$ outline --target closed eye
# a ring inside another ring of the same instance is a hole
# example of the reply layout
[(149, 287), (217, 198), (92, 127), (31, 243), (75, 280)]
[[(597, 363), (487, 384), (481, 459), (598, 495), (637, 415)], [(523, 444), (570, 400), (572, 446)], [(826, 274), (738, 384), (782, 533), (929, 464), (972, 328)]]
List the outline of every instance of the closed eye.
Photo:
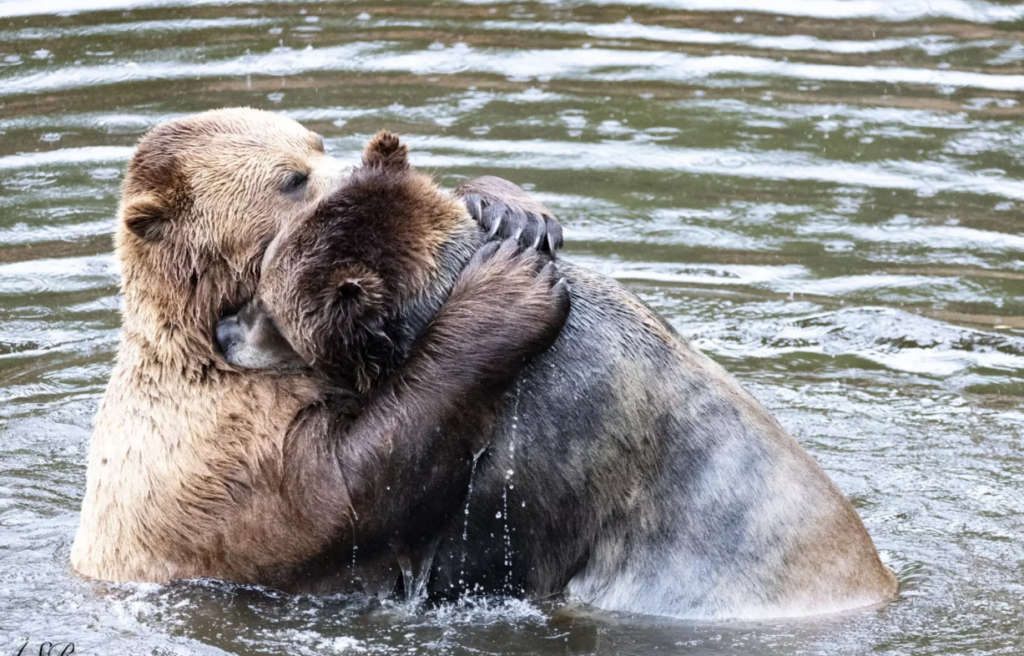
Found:
[(309, 179), (309, 174), (306, 172), (296, 171), (288, 174), (281, 186), (281, 193), (288, 195), (296, 194), (304, 189)]

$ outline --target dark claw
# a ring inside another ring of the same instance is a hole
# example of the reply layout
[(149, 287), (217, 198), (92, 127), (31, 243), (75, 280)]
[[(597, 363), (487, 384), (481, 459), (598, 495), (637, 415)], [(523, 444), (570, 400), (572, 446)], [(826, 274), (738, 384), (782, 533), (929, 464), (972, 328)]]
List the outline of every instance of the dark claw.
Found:
[(513, 220), (517, 226), (519, 234), (515, 237), (519, 239), (519, 245), (524, 248), (528, 247), (534, 238), (534, 226), (529, 219), (528, 213), (516, 210), (513, 216)]
[(561, 278), (553, 285), (551, 289), (555, 296), (559, 299), (563, 312), (569, 312), (571, 305), (571, 288), (566, 279), (565, 278)]
[(496, 219), (500, 219), (504, 214), (505, 208), (501, 203), (492, 203), (482, 202), (481, 207), (480, 222), (481, 226), (488, 230), (492, 228)]
[(479, 195), (475, 194), (471, 194), (466, 196), (465, 196), (463, 200), (473, 219), (479, 223), (482, 221), (482, 216), (483, 208), (482, 201)]
[(523, 217), (524, 228), (521, 240), (523, 246), (537, 248), (541, 242), (544, 235), (543, 227), (543, 223), (537, 215), (532, 213), (525, 213)]
[(506, 215), (505, 228), (509, 236), (514, 236), (517, 240), (523, 232), (525, 216), (523, 212), (514, 208), (506, 208)]
[(552, 217), (545, 215), (544, 222), (546, 227), (547, 243), (549, 251), (553, 257), (556, 251), (562, 247), (563, 243), (563, 233), (561, 225)]
[(491, 239), (498, 235), (500, 236), (500, 231), (507, 209), (505, 205), (501, 203), (495, 203), (484, 208), (482, 214), (481, 225), (488, 231), (487, 240)]

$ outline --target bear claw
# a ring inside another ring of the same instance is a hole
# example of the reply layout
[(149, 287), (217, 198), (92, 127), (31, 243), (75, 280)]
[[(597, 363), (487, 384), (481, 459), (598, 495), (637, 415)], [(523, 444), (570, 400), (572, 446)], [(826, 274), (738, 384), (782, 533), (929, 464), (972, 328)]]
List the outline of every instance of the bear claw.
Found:
[(531, 198), (519, 187), (505, 180), (487, 176), (466, 183), (456, 191), (462, 198), (471, 216), (486, 232), (486, 240), (515, 238), (522, 248), (533, 247), (554, 257), (555, 252), (563, 246), (563, 232), (559, 223), (545, 207)]

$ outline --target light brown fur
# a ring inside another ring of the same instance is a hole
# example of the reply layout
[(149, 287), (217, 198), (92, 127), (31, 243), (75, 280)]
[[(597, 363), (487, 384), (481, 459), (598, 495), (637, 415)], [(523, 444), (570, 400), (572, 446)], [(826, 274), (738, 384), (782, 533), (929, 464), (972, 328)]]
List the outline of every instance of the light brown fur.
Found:
[[(324, 155), (320, 138), (292, 121), (254, 110), (230, 109), (189, 117), (161, 126), (142, 139), (125, 176), (115, 244), (122, 274), (123, 324), (117, 360), (94, 426), (80, 528), (71, 553), (72, 565), (81, 574), (100, 579), (162, 581), (178, 577), (217, 575), (250, 581), (258, 570), (285, 560), (301, 560), (321, 550), (328, 536), (304, 520), (275, 490), (284, 475), (283, 448), (286, 432), (297, 411), (319, 399), (318, 383), (309, 377), (239, 374), (215, 354), (212, 332), (224, 308), (243, 303), (256, 286), (263, 249), (286, 222), (302, 215), (334, 185), (342, 171)], [(310, 173), (304, 197), (286, 198), (278, 191), (282, 179), (295, 169)], [(270, 549), (249, 544), (253, 524), (279, 527)]]

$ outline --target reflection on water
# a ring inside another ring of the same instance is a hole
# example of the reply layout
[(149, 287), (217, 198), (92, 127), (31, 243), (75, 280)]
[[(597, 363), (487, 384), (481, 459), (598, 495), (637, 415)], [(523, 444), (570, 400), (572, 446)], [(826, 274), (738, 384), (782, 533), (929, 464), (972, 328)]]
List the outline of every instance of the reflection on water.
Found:
[[(1024, 649), (1024, 574), (1019, 545), (1024, 529), (1024, 255), (1024, 108), (1024, 4), (975, 0), (702, 0), (389, 3), (84, 0), (0, 2), (0, 580), (0, 651), (30, 640), (75, 641), (78, 653), (427, 653), (436, 654), (865, 653), (919, 654), (1014, 653)], [(118, 329), (117, 275), (110, 239), (122, 170), (140, 133), (165, 118), (231, 104), (279, 110), (325, 135), (331, 153), (354, 160), (367, 136), (384, 126), (407, 135), (417, 163), (451, 186), (468, 176), (494, 172), (526, 185), (565, 222), (568, 257), (622, 280), (743, 381), (814, 454), (857, 505), (885, 558), (901, 575), (901, 599), (886, 608), (812, 621), (711, 625), (603, 614), (569, 604), (487, 599), (428, 609), (347, 599), (294, 598), (213, 583), (113, 587), (86, 583), (68, 573), (67, 557), (77, 520), (90, 422), (111, 365)]]

